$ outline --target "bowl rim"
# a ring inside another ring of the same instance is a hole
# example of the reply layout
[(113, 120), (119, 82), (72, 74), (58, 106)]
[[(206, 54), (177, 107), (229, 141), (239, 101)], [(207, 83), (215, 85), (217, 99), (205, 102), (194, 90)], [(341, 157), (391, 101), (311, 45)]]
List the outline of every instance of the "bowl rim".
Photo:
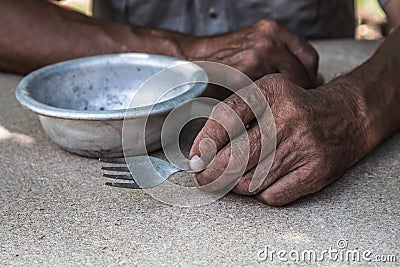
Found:
[[(198, 65), (192, 62), (172, 57), (153, 54), (141, 53), (118, 53), (116, 54), (110, 54), (98, 55), (86, 57), (64, 61), (46, 66), (38, 69), (28, 74), (21, 80), (16, 89), (16, 98), (24, 107), (39, 115), (64, 119), (85, 120), (119, 120), (125, 118), (132, 118), (145, 117), (149, 115), (149, 111), (151, 111), (151, 115), (155, 115), (167, 112), (171, 110), (175, 107), (183, 103), (201, 95), (207, 87), (208, 77), (207, 73)], [(165, 63), (165, 68), (171, 67), (176, 65), (189, 63), (202, 72), (202, 79), (205, 80), (194, 84), (191, 88), (176, 97), (159, 102), (153, 105), (148, 105), (136, 108), (132, 108), (113, 110), (75, 110), (55, 107), (43, 103), (33, 98), (31, 93), (28, 90), (28, 85), (34, 80), (43, 75), (60, 69), (69, 70), (77, 67), (88, 62), (95, 63), (103, 62), (109, 60), (123, 59), (150, 59)]]

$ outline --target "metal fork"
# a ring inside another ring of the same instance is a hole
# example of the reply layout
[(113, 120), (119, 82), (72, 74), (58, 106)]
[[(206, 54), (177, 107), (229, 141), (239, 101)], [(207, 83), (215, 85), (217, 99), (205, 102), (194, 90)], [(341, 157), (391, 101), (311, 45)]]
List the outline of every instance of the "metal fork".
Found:
[(189, 166), (189, 160), (173, 163), (151, 156), (133, 156), (135, 157), (115, 158), (100, 158), (99, 160), (102, 162), (122, 165), (124, 166), (104, 166), (100, 169), (105, 170), (103, 171), (125, 173), (123, 174), (117, 174), (103, 173), (103, 176), (109, 178), (123, 180), (130, 180), (130, 183), (112, 182), (106, 182), (105, 184), (109, 186), (134, 189), (142, 189), (155, 187), (163, 183), (172, 175), (178, 172), (184, 171), (187, 172), (192, 172)]

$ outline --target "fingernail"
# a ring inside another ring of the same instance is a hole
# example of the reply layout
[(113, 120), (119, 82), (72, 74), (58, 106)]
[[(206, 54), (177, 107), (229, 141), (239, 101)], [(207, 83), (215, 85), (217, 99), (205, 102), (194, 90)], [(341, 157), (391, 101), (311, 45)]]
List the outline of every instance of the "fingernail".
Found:
[(203, 161), (198, 155), (194, 155), (191, 159), (189, 163), (190, 169), (195, 172), (199, 172), (203, 170), (205, 167), (205, 165)]

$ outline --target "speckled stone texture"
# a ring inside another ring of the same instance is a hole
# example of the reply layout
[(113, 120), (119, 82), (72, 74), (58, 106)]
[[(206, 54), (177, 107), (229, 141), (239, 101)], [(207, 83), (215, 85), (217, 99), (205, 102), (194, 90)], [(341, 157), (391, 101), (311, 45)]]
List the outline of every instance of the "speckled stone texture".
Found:
[[(2, 73), (0, 80), (0, 266), (80, 266), (84, 265), (109, 266), (269, 266), (292, 266), (295, 262), (286, 255), (287, 262), (281, 262), (275, 254), (273, 260), (259, 261), (259, 252), (267, 247), (269, 252), (273, 250), (297, 251), (312, 250), (319, 252), (330, 249), (355, 250), (361, 253), (369, 249), (375, 255), (395, 255), (398, 263), (385, 263), (381, 266), (398, 266), (400, 259), (399, 251), (400, 243), (399, 217), (400, 197), (399, 177), (400, 173), (400, 134), (393, 136), (345, 174), (343, 178), (318, 193), (300, 200), (285, 208), (273, 208), (260, 203), (252, 197), (246, 197), (230, 194), (212, 204), (195, 208), (180, 208), (162, 204), (142, 191), (111, 188), (104, 185), (105, 179), (101, 177), (100, 164), (97, 160), (84, 158), (63, 151), (50, 141), (43, 131), (35, 114), (23, 109), (15, 100), (14, 91), (21, 76)], [(376, 42), (357, 43), (345, 40), (338, 42), (319, 42), (315, 44), (321, 53), (321, 70), (328, 78), (347, 70), (368, 57), (377, 46)], [(301, 260), (297, 263), (301, 266), (343, 266), (348, 263), (339, 259), (330, 261), (326, 254), (324, 261)], [(378, 262), (365, 262), (361, 257), (360, 266), (380, 266)], [(337, 249), (343, 242), (347, 242), (347, 249)]]

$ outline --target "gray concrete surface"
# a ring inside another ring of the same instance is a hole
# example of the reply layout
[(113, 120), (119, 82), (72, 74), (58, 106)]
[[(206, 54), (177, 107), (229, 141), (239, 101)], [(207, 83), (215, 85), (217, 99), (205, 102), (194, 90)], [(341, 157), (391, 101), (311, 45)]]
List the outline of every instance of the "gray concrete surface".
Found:
[[(50, 141), (42, 130), (36, 115), (24, 110), (17, 102), (14, 96), (14, 90), (21, 76), (2, 73), (0, 80), (0, 266), (80, 266), (85, 265), (108, 266), (194, 266), (271, 266), (294, 265), (297, 252), (301, 255), (308, 251), (315, 251), (320, 259), (310, 261), (301, 257), (298, 264), (302, 266), (347, 266), (346, 253), (361, 253), (360, 266), (398, 266), (400, 261), (399, 249), (400, 241), (400, 191), (399, 187), (400, 165), (400, 134), (393, 136), (345, 174), (343, 178), (318, 193), (300, 200), (285, 208), (274, 208), (258, 203), (256, 199), (230, 194), (212, 204), (196, 208), (183, 208), (168, 206), (159, 202), (143, 192), (106, 187), (100, 171), (101, 164), (96, 160), (84, 158), (63, 151)], [(342, 72), (365, 59), (376, 47), (378, 43), (356, 43), (344, 40), (340, 45), (324, 42), (315, 44), (322, 55), (321, 71), (329, 76)], [(291, 252), (291, 257), (282, 255), (288, 262), (279, 261), (277, 255), (260, 262), (259, 252), (267, 248), (271, 257), (271, 250)], [(384, 263), (374, 262), (375, 256), (394, 255), (398, 263)], [(331, 249), (332, 255), (322, 252)], [(343, 62), (353, 57), (352, 62)]]

